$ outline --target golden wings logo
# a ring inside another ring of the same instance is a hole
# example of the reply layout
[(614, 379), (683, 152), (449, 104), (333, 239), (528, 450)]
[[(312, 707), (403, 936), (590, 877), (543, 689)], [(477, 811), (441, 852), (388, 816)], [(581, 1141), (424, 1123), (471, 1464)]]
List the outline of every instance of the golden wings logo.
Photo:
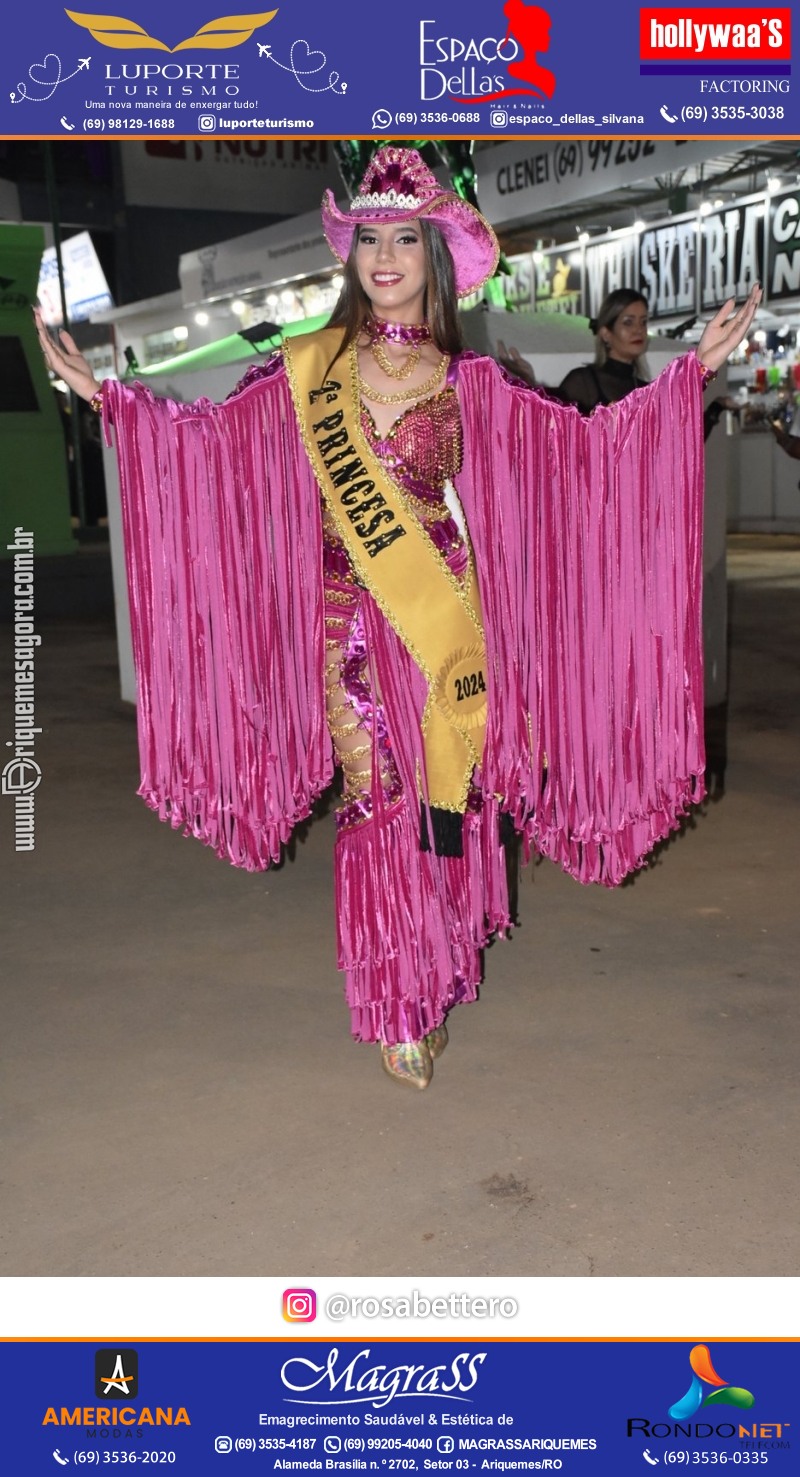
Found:
[(80, 13), (66, 10), (66, 15), (77, 25), (87, 30), (95, 41), (104, 46), (120, 49), (156, 49), (168, 52), (176, 52), (186, 49), (229, 49), (240, 45), (249, 40), (256, 30), (261, 28), (274, 18), (278, 9), (263, 13), (222, 17), (208, 22), (193, 35), (173, 47), (149, 35), (143, 27), (128, 19), (116, 16)]

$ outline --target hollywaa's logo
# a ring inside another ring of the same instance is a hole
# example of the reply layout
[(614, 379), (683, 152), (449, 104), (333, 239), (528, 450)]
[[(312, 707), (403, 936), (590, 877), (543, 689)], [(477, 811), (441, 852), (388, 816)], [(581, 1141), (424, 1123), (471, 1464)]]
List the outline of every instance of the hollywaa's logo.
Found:
[(640, 61), (706, 62), (710, 61), (745, 62), (791, 60), (791, 11), (789, 7), (756, 9), (737, 5), (732, 7), (666, 7), (644, 8), (640, 9)]
[(189, 49), (228, 49), (239, 46), (251, 38), (255, 31), (266, 25), (277, 14), (277, 10), (262, 13), (221, 17), (206, 23), (192, 36), (171, 47), (164, 42), (150, 36), (144, 28), (134, 21), (116, 16), (80, 13), (66, 10), (66, 15), (77, 25), (87, 30), (95, 41), (104, 46), (119, 49), (156, 49), (172, 53)]
[[(538, 4), (527, 4), (522, 0), (507, 0), (502, 9), (506, 20), (505, 35), (499, 36), (468, 37), (435, 35), (435, 21), (423, 20), (420, 24), (421, 100), (432, 101), (448, 95), (456, 102), (473, 103), (520, 95), (551, 99), (556, 87), (556, 75), (539, 61), (539, 56), (549, 50), (551, 21), (550, 13)], [(481, 64), (499, 63), (505, 67), (507, 75), (483, 70)], [(459, 64), (460, 71), (445, 70)], [(526, 85), (509, 85), (509, 79)]]
[[(755, 1404), (754, 1397), (748, 1390), (731, 1385), (717, 1375), (707, 1346), (701, 1344), (693, 1347), (688, 1356), (692, 1373), (692, 1381), (685, 1395), (669, 1408), (669, 1416), (676, 1421), (690, 1420), (702, 1406), (731, 1405), (741, 1409), (749, 1409)], [(706, 1386), (713, 1387), (710, 1393), (706, 1393)]]

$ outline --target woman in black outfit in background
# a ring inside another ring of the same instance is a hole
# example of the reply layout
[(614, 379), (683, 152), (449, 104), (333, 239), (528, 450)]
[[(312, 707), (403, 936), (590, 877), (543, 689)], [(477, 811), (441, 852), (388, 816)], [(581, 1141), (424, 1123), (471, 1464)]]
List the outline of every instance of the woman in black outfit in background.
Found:
[(595, 364), (588, 364), (569, 372), (558, 388), (558, 398), (576, 405), (586, 415), (598, 406), (614, 403), (647, 383), (641, 362), (647, 347), (649, 307), (641, 293), (628, 287), (611, 292), (602, 303), (596, 318), (590, 320), (590, 328), (596, 338)]

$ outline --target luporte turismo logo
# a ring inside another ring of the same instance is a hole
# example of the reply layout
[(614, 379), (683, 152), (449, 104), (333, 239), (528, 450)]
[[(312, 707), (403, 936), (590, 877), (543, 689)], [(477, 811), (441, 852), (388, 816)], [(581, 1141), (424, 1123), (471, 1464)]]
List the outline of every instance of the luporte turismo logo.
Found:
[(277, 15), (277, 8), (267, 12), (222, 17), (210, 20), (198, 28), (197, 32), (173, 45), (150, 35), (142, 25), (128, 18), (105, 14), (86, 13), (66, 10), (66, 14), (73, 23), (87, 30), (95, 42), (106, 47), (129, 50), (154, 49), (173, 53), (184, 50), (227, 50), (241, 45), (250, 39), (256, 30), (262, 28)]

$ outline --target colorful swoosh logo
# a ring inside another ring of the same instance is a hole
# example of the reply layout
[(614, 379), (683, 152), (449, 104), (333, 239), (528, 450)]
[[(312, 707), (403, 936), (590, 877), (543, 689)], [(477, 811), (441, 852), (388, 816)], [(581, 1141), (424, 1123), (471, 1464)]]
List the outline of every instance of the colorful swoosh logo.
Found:
[[(717, 1374), (712, 1363), (710, 1352), (707, 1346), (700, 1344), (691, 1349), (689, 1359), (692, 1375), (692, 1381), (685, 1395), (669, 1408), (669, 1416), (676, 1421), (690, 1419), (701, 1407), (726, 1404), (747, 1410), (756, 1403), (753, 1394), (745, 1389), (730, 1385)], [(710, 1393), (706, 1394), (706, 1385), (714, 1387)]]

